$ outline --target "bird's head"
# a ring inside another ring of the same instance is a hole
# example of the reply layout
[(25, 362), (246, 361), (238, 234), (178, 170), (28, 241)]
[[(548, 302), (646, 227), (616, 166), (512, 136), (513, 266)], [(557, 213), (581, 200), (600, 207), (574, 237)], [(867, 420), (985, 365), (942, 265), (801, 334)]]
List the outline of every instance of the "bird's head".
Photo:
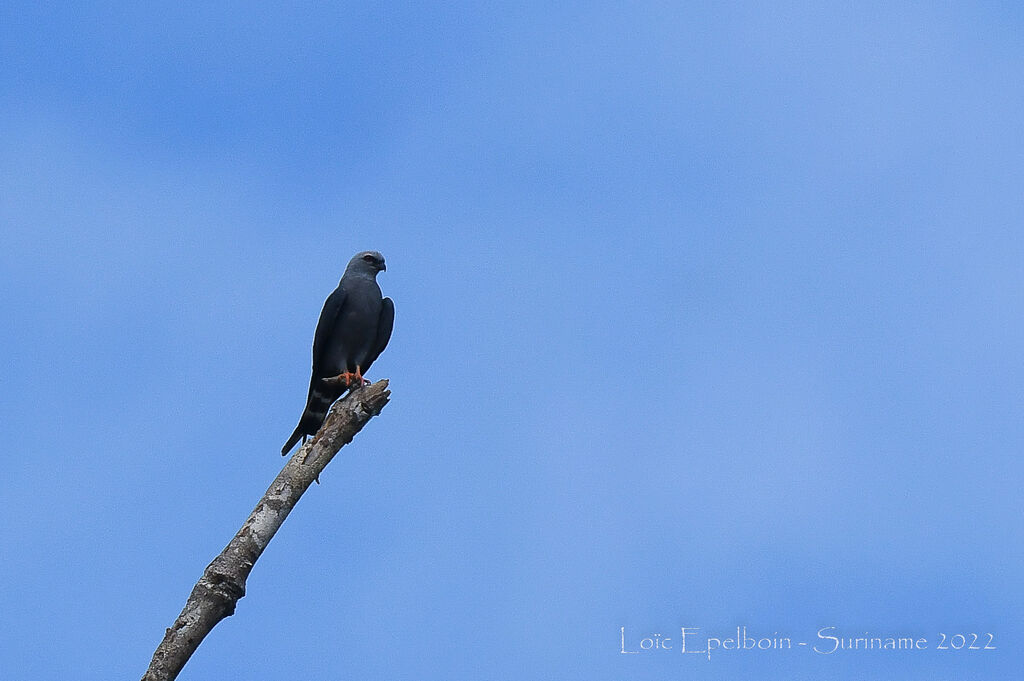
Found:
[(346, 273), (352, 273), (367, 274), (374, 277), (378, 272), (387, 270), (384, 258), (378, 251), (363, 251), (355, 255), (350, 261), (346, 269)]

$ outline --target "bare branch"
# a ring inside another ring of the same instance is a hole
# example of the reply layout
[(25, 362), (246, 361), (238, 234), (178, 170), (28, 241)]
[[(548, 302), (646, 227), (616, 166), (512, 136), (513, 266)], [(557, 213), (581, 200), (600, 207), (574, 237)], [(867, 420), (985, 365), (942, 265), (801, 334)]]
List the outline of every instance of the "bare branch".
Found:
[(290, 458), (236, 535), (227, 546), (207, 567), (191, 593), (184, 608), (156, 650), (142, 681), (170, 681), (174, 679), (205, 637), (220, 620), (233, 614), (237, 602), (245, 593), (245, 583), (255, 563), (298, 500), (342, 447), (350, 441), (372, 417), (378, 415), (389, 400), (388, 380), (384, 380), (354, 391), (336, 403), (316, 436), (302, 447)]

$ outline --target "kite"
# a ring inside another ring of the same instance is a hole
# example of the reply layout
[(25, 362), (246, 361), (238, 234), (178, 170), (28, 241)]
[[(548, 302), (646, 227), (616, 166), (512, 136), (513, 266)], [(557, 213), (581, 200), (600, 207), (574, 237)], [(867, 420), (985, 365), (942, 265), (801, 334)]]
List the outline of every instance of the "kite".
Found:
[(350, 261), (337, 287), (326, 299), (315, 332), (312, 351), (312, 371), (306, 405), (298, 424), (281, 451), (285, 456), (299, 440), (315, 434), (323, 423), (331, 404), (350, 388), (361, 387), (366, 381), (363, 376), (387, 345), (393, 330), (394, 304), (390, 298), (383, 297), (376, 279), (377, 272), (386, 271), (384, 258), (378, 251), (365, 251), (355, 255)]

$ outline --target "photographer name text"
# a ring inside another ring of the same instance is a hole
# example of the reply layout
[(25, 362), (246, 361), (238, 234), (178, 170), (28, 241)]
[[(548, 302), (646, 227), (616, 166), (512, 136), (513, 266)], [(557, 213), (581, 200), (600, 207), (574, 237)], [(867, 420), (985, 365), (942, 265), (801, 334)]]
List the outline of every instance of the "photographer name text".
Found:
[(670, 653), (705, 656), (708, 661), (718, 654), (740, 652), (767, 652), (805, 649), (821, 655), (870, 652), (883, 653), (920, 651), (924, 650), (978, 652), (996, 650), (992, 633), (956, 632), (938, 632), (932, 637), (894, 633), (879, 634), (867, 632), (852, 634), (840, 631), (836, 626), (820, 627), (812, 638), (802, 639), (774, 632), (769, 635), (752, 631), (742, 625), (721, 633), (708, 634), (700, 627), (680, 626), (677, 633), (646, 632), (637, 634), (620, 627), (620, 653), (627, 655), (660, 654)]

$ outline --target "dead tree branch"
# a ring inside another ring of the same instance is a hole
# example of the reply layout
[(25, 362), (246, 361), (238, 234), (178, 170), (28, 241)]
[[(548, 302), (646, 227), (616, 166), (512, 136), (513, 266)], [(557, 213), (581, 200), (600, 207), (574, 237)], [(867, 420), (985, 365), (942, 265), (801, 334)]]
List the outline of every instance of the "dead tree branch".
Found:
[(174, 679), (205, 637), (220, 620), (233, 614), (237, 602), (245, 593), (245, 583), (255, 563), (298, 500), (342, 447), (352, 439), (372, 417), (378, 415), (389, 400), (388, 380), (383, 380), (354, 391), (335, 404), (319, 432), (290, 458), (238, 532), (221, 553), (207, 567), (192, 591), (183, 609), (156, 650), (142, 681), (170, 681)]

